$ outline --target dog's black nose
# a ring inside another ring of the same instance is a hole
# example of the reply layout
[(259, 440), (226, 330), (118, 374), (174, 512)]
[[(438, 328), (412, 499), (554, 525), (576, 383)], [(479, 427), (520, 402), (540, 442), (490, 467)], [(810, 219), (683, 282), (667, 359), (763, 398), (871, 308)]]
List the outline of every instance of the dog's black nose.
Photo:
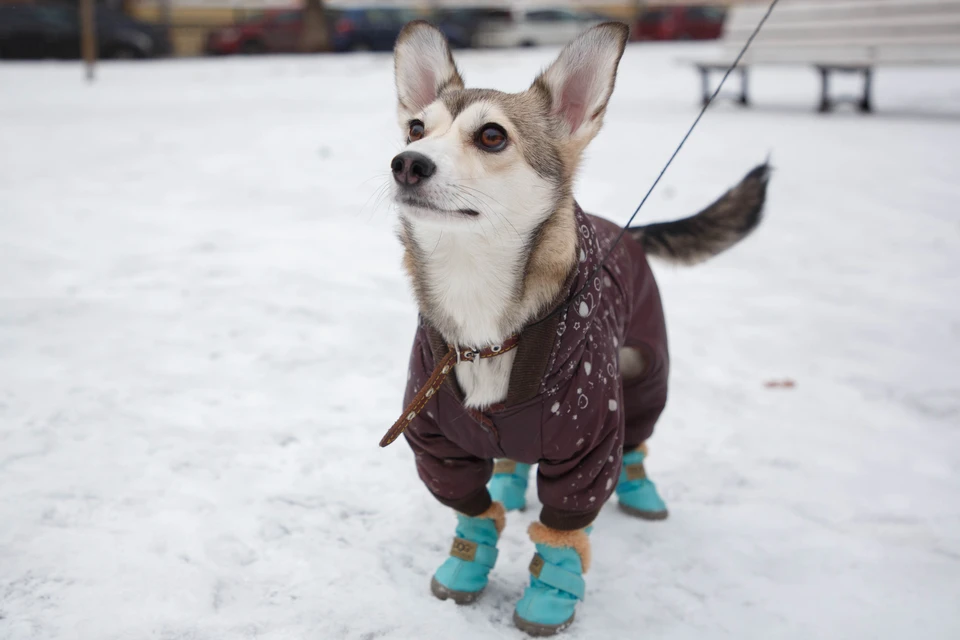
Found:
[(436, 169), (434, 162), (424, 155), (416, 152), (406, 151), (397, 155), (391, 162), (391, 168), (395, 179), (401, 186), (413, 186), (427, 179), (435, 173)]

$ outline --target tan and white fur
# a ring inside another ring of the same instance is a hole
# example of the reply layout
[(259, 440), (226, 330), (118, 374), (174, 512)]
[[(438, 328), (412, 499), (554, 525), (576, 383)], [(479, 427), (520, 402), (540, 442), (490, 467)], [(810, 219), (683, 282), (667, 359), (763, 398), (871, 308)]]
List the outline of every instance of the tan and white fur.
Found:
[[(629, 32), (621, 23), (606, 23), (589, 30), (570, 43), (526, 91), (514, 94), (466, 88), (443, 35), (428, 23), (414, 22), (404, 28), (395, 47), (395, 66), (399, 123), (409, 144), (392, 163), (397, 183), (394, 198), (400, 215), (400, 237), (405, 249), (404, 264), (411, 278), (421, 313), (450, 343), (468, 348), (500, 343), (554, 305), (578, 258), (572, 185), (583, 150), (600, 130)], [(663, 224), (657, 234), (645, 234), (643, 228), (631, 231), (653, 254), (691, 263), (723, 250), (750, 231), (757, 221), (746, 221), (745, 209), (760, 187), (755, 185), (723, 210), (733, 214), (718, 227), (704, 212), (683, 222), (697, 222), (717, 235), (710, 247), (678, 243), (675, 227)], [(496, 358), (457, 365), (456, 376), (468, 407), (483, 408), (505, 400), (515, 351)], [(621, 350), (621, 374), (628, 380), (644, 371), (643, 357), (637, 350)], [(493, 150), (486, 142), (501, 139), (489, 131), (503, 132), (503, 147)], [(723, 197), (729, 199), (743, 183)], [(766, 173), (757, 180), (765, 187)]]

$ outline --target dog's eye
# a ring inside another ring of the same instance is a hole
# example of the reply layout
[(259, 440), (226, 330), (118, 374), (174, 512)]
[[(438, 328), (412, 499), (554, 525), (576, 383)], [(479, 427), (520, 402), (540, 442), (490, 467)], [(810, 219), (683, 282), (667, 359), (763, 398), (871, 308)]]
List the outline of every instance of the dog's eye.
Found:
[(507, 136), (505, 130), (497, 124), (487, 124), (480, 128), (476, 140), (479, 147), (485, 151), (496, 152), (501, 150), (506, 146), (507, 140)]
[(414, 120), (410, 122), (408, 136), (409, 141), (416, 141), (422, 139), (425, 134), (425, 130), (424, 123), (419, 120)]

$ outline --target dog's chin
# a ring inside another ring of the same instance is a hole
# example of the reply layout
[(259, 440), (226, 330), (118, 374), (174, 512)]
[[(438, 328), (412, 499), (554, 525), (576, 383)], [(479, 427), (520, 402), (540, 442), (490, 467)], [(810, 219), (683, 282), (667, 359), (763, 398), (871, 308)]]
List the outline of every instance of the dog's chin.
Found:
[(427, 200), (402, 195), (395, 198), (401, 215), (411, 220), (444, 224), (456, 224), (479, 219), (480, 213), (471, 209), (446, 209), (435, 205)]

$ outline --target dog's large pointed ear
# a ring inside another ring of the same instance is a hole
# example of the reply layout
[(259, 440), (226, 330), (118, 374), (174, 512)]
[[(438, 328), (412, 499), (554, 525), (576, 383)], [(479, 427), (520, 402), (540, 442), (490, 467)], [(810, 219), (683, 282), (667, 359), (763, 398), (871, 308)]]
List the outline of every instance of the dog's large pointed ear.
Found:
[(535, 80), (532, 88), (549, 96), (552, 112), (560, 118), (566, 135), (581, 148), (599, 132), (603, 116), (614, 87), (617, 68), (624, 51), (630, 30), (622, 23), (608, 22), (585, 31), (563, 49), (556, 61)]
[(453, 59), (446, 37), (435, 27), (424, 21), (414, 21), (404, 27), (398, 37), (395, 47), (395, 73), (398, 96), (398, 104), (401, 120), (408, 119), (436, 100), (442, 90), (448, 88), (462, 89), (464, 85)]

